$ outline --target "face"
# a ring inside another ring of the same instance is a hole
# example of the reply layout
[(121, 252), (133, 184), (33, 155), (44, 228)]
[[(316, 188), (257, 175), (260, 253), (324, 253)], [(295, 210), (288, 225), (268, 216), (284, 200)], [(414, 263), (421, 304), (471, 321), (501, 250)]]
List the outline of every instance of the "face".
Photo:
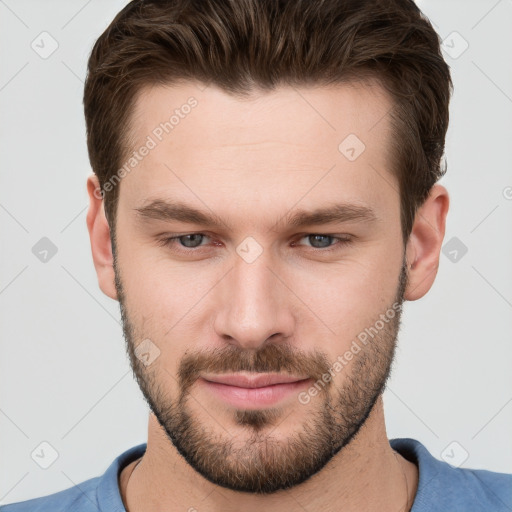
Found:
[[(239, 100), (211, 86), (202, 90), (190, 83), (144, 90), (137, 100), (131, 127), (133, 150), (137, 152), (122, 180), (117, 214), (114, 253), (115, 282), (130, 361), (146, 401), (177, 450), (195, 470), (217, 485), (244, 492), (270, 493), (302, 483), (322, 468), (359, 432), (384, 388), (392, 363), (406, 281), (397, 180), (389, 170), (389, 128), (386, 114), (392, 103), (379, 86), (345, 85), (329, 88), (283, 88)], [(287, 383), (252, 382), (252, 389), (229, 380), (235, 373), (237, 377), (273, 376)]]

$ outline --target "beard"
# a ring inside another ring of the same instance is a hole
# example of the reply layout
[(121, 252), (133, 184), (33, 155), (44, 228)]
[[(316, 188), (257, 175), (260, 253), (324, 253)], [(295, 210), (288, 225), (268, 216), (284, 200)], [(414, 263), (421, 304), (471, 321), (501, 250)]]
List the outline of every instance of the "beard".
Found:
[[(342, 370), (345, 375), (341, 385), (337, 388), (333, 379), (326, 383), (322, 379), (332, 366), (326, 355), (317, 351), (306, 353), (283, 343), (264, 344), (257, 350), (249, 350), (231, 345), (213, 351), (187, 352), (180, 361), (176, 378), (179, 390), (178, 396), (171, 396), (168, 390), (162, 387), (165, 368), (155, 365), (151, 370), (143, 364), (136, 355), (136, 343), (145, 338), (138, 335), (136, 327), (130, 320), (126, 306), (126, 300), (114, 251), (115, 282), (119, 300), (126, 348), (134, 375), (148, 405), (176, 449), (193, 469), (212, 483), (239, 492), (269, 494), (301, 484), (319, 471), (354, 438), (366, 421), (384, 389), (391, 372), (408, 274), (404, 259), (396, 294), (394, 315), (372, 338)], [(273, 407), (265, 409), (247, 410), (236, 408), (229, 412), (242, 434), (234, 438), (209, 415), (202, 414), (207, 420), (201, 421), (196, 402), (189, 391), (202, 373), (233, 373), (239, 371), (281, 373), (310, 376), (314, 381), (325, 386), (304, 406), (297, 400), (297, 407), (309, 407), (306, 419), (295, 426), (295, 430), (283, 440), (271, 434), (286, 418), (286, 408)]]

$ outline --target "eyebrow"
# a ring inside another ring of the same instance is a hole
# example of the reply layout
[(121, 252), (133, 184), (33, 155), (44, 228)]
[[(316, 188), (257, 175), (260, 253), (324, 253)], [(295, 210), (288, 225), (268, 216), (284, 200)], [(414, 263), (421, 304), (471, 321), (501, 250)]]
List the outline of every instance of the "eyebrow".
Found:
[[(368, 206), (342, 203), (331, 205), (313, 210), (292, 210), (275, 223), (273, 230), (279, 225), (285, 224), (293, 228), (298, 228), (313, 225), (353, 222), (376, 222), (378, 218), (373, 209)], [(192, 224), (196, 224), (215, 229), (224, 228), (232, 229), (222, 218), (210, 211), (202, 211), (185, 203), (177, 201), (171, 202), (161, 199), (156, 199), (143, 206), (134, 209), (141, 220), (157, 220), (169, 222), (174, 221)]]

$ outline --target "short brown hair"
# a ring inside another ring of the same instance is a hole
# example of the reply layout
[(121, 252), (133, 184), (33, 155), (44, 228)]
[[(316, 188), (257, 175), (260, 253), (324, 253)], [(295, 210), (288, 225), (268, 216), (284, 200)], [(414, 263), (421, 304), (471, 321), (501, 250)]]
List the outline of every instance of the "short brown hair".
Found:
[(257, 89), (269, 91), (280, 85), (328, 85), (369, 79), (379, 81), (391, 94), (393, 105), (390, 115), (392, 129), (391, 170), (397, 176), (400, 192), (402, 230), (404, 242), (409, 238), (417, 209), (425, 201), (431, 188), (446, 170), (441, 164), (449, 118), (449, 100), (453, 88), (448, 66), (442, 57), (439, 37), (428, 20), (411, 0), (134, 0), (122, 9), (96, 42), (89, 59), (84, 98), (88, 148), (91, 165), (99, 180), (110, 230), (114, 233), (119, 186), (105, 190), (104, 185), (117, 171), (125, 155), (130, 152), (127, 130), (137, 93), (145, 86), (153, 84), (171, 84), (181, 80), (193, 80), (216, 85), (228, 93), (242, 98)]

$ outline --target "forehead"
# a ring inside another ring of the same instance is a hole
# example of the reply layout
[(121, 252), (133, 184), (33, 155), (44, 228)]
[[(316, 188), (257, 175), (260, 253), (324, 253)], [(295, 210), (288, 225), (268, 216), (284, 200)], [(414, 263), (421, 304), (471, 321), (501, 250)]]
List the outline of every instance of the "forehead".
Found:
[(388, 114), (393, 103), (385, 91), (377, 84), (345, 84), (327, 87), (300, 87), (282, 86), (271, 92), (255, 92), (246, 98), (235, 97), (216, 87), (187, 82), (178, 85), (146, 87), (137, 97), (129, 128), (130, 151), (123, 163), (128, 171), (123, 179), (120, 201), (135, 208), (150, 198), (175, 198), (199, 205), (202, 200), (215, 209), (226, 209), (228, 204), (254, 212), (254, 207), (271, 212), (278, 203), (289, 207), (300, 201), (302, 206), (323, 201), (355, 200), (362, 204), (396, 202), (398, 186), (389, 166), (390, 126)]

